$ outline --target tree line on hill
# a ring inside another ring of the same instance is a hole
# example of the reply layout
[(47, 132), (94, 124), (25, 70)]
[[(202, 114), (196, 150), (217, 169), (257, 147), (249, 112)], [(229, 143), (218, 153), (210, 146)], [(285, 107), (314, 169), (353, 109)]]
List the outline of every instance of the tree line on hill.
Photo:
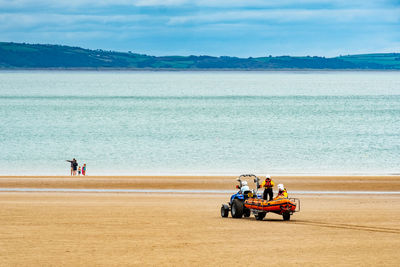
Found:
[(219, 57), (207, 56), (161, 56), (157, 57), (129, 52), (121, 52), (85, 49), (78, 47), (55, 45), (31, 44), (22, 43), (0, 42), (0, 69), (117, 69), (175, 69), (184, 70), (207, 69), (233, 69), (252, 70), (275, 69), (400, 69), (400, 54), (396, 53), (352, 55), (329, 58), (313, 56), (298, 57), (286, 56), (278, 56), (254, 57), (244, 58), (223, 56)]

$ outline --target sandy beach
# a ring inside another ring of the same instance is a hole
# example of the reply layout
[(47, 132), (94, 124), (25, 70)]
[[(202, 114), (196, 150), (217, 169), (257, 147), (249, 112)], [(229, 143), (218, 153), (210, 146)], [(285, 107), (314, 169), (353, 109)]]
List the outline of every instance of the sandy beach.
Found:
[[(400, 241), (400, 195), (392, 192), (400, 192), (400, 176), (333, 176), (293, 177), (273, 177), (275, 182), (284, 183), (290, 195), (301, 199), (301, 211), (293, 215), (290, 221), (284, 222), (280, 216), (270, 213), (263, 221), (257, 221), (252, 217), (244, 219), (220, 218), (220, 205), (228, 200), (230, 194), (144, 193), (16, 192), (0, 192), (0, 266), (74, 266), (159, 265), (181, 266), (185, 265), (220, 266), (252, 264), (267, 265), (271, 264), (300, 265), (361, 265), (398, 266)], [(18, 177), (2, 176), (0, 180), (0, 188), (62, 188), (145, 189), (216, 189), (233, 190), (236, 183), (233, 177), (169, 176), (151, 177), (119, 176), (79, 177), (40, 177), (28, 176)], [(373, 195), (363, 194), (290, 194), (290, 191), (383, 191), (387, 193)]]
[[(234, 190), (237, 176), (0, 176), (0, 188), (73, 188), (136, 189), (211, 189)], [(302, 190), (311, 191), (400, 191), (400, 176), (391, 176), (274, 176), (273, 179), (276, 183), (283, 183), (289, 191)]]

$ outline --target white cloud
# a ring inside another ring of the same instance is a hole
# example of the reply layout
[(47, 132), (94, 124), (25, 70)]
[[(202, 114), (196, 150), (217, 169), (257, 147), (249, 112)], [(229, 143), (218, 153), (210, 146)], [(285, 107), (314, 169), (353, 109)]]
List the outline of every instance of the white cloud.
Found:
[(334, 7), (356, 7), (363, 8), (381, 6), (386, 6), (393, 2), (389, 0), (351, 0), (353, 1), (345, 0), (282, 0), (278, 1), (270, 0), (213, 0), (194, 0), (196, 1), (189, 1), (199, 6), (229, 7), (273, 7), (292, 6), (311, 5), (309, 6), (328, 5)]
[(387, 10), (385, 9), (376, 10), (362, 9), (352, 9), (338, 10), (322, 9), (316, 10), (298, 9), (288, 10), (290, 9), (267, 10), (253, 10), (233, 11), (195, 14), (197, 15), (178, 16), (172, 17), (169, 21), (170, 24), (174, 25), (190, 23), (214, 23), (228, 21), (273, 21), (277, 23), (309, 21), (313, 21), (317, 23), (324, 21), (331, 22), (357, 22), (376, 21), (380, 23), (395, 23), (400, 21), (400, 8)]
[(380, 24), (400, 23), (400, 8), (394, 9), (343, 9), (339, 10), (321, 9), (317, 10), (299, 9), (274, 9), (252, 10), (243, 10), (225, 11), (217, 10), (212, 12), (208, 11), (198, 12), (196, 14), (180, 15), (162, 15), (142, 14), (122, 15), (118, 14), (110, 15), (105, 14), (97, 15), (75, 14), (17, 13), (0, 13), (0, 29), (6, 30), (9, 29), (30, 28), (44, 26), (53, 28), (74, 25), (77, 27), (85, 27), (78, 25), (99, 24), (97, 25), (118, 24), (124, 24), (125, 28), (139, 23), (143, 28), (150, 25), (168, 28), (168, 26), (181, 26), (193, 24), (209, 24), (214, 25), (227, 23), (228, 24), (252, 24), (257, 25), (289, 23), (313, 23), (317, 25), (321, 23), (329, 24), (342, 23), (369, 24), (373, 23)]
[[(0, 0), (0, 38), (4, 41), (39, 42), (78, 45), (86, 47), (118, 49), (129, 47), (141, 47), (142, 52), (164, 54), (168, 51), (189, 51), (194, 54), (198, 53), (219, 55), (224, 54), (238, 55), (247, 48), (249, 55), (258, 51), (278, 51), (274, 54), (304, 54), (304, 50), (311, 55), (316, 51), (340, 51), (346, 47), (349, 54), (360, 47), (377, 51), (394, 51), (400, 40), (398, 28), (400, 21), (400, 0), (387, 1), (383, 0), (289, 0), (272, 1), (254, 0), (88, 0), (70, 0), (66, 1), (48, 0)], [(225, 52), (228, 46), (231, 52)]]
[(43, 26), (54, 28), (64, 27), (74, 25), (80, 28), (82, 23), (89, 24), (98, 24), (121, 23), (127, 24), (141, 22), (155, 19), (147, 15), (86, 15), (64, 14), (37, 14), (21, 13), (17, 14), (13, 13), (9, 13), (5, 14), (0, 14), (0, 29), (14, 29), (29, 28)]
[(181, 5), (188, 4), (191, 2), (187, 0), (134, 0), (136, 1), (132, 1), (134, 6), (177, 6)]
[(0, 0), (0, 6), (4, 8), (26, 8), (38, 6), (46, 6), (54, 8), (61, 7), (76, 7), (89, 6), (93, 8), (106, 6), (110, 7), (115, 6), (155, 6), (171, 6), (178, 7), (184, 5), (184, 6), (201, 7), (214, 7), (228, 9), (233, 7), (252, 8), (273, 8), (297, 6), (307, 5), (311, 6), (328, 5), (334, 8), (344, 8), (348, 7), (369, 8), (391, 6), (395, 6), (397, 2), (389, 0), (354, 0), (350, 1), (346, 0), (282, 0), (278, 1), (268, 0), (115, 0), (111, 1), (107, 0), (71, 0), (65, 1), (43, 0)]

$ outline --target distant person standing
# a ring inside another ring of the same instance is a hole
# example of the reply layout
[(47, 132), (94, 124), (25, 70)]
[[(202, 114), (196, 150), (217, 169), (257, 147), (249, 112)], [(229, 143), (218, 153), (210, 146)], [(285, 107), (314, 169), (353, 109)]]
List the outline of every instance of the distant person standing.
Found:
[(81, 166), (79, 166), (78, 169), (78, 176), (82, 175), (81, 174)]
[(78, 164), (75, 158), (72, 159), (74, 160), (66, 160), (66, 161), (71, 163), (71, 176), (76, 175)]
[(86, 174), (86, 164), (83, 164), (82, 171), (82, 175), (85, 176)]

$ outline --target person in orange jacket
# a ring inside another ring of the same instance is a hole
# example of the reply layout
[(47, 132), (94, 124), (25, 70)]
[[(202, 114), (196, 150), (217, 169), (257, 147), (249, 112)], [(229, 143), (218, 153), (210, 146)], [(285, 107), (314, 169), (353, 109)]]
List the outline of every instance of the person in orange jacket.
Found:
[(275, 199), (278, 198), (287, 198), (288, 196), (288, 194), (286, 189), (283, 184), (278, 184), (278, 194), (275, 198)]
[(266, 178), (262, 183), (260, 187), (263, 188), (264, 188), (263, 197), (264, 200), (268, 200), (268, 196), (269, 197), (269, 201), (273, 199), (273, 189), (274, 183), (271, 179), (270, 175), (266, 175)]

